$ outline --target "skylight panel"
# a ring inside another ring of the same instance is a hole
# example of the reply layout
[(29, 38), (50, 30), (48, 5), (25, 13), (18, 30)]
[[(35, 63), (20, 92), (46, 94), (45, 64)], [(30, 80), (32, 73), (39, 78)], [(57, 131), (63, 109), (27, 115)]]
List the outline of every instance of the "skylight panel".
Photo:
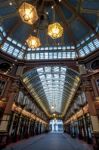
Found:
[(70, 52), (67, 52), (67, 58), (70, 58)]
[(93, 42), (95, 44), (96, 48), (99, 48), (99, 40), (98, 39), (94, 39)]
[(28, 51), (31, 51), (31, 48), (27, 48)]
[(0, 34), (0, 45), (2, 42), (2, 36)]
[(3, 36), (6, 37), (6, 33), (4, 32), (3, 31)]
[(28, 60), (31, 59), (30, 52), (29, 54), (28, 52), (27, 57)]
[(19, 51), (18, 57), (19, 59), (23, 59), (23, 57), (24, 53), (21, 51)]
[(50, 74), (46, 74), (46, 78), (50, 80), (52, 77), (52, 75)]
[(70, 57), (75, 58), (75, 52), (72, 52), (72, 56)]
[(44, 59), (44, 53), (40, 53), (40, 59)]
[(57, 47), (54, 46), (53, 49), (56, 50), (57, 50)]
[(21, 48), (22, 46), (22, 44), (18, 43), (17, 42), (17, 46)]
[(58, 67), (53, 67), (54, 72), (59, 72), (60, 68)]
[(84, 44), (86, 42), (83, 40), (82, 39), (81, 44)]
[(57, 49), (61, 50), (63, 48), (60, 46), (59, 45)]
[(71, 49), (75, 49), (75, 46), (71, 46)]
[(25, 50), (27, 48), (24, 46), (22, 46), (22, 49)]
[(65, 76), (61, 74), (60, 76), (61, 80), (64, 80), (65, 78)]
[(37, 47), (36, 49), (37, 51), (42, 49), (39, 48), (41, 47)]
[(62, 53), (60, 52), (58, 52), (58, 58), (62, 58)]
[(9, 37), (7, 37), (7, 40), (11, 42), (13, 40)]
[(0, 31), (3, 32), (3, 29), (1, 25), (0, 27)]
[(39, 59), (40, 58), (39, 53), (36, 53), (36, 59)]
[(88, 41), (90, 39), (90, 35), (88, 38), (87, 36), (85, 40)]
[(66, 52), (63, 52), (63, 58), (66, 58)]
[(81, 50), (80, 48), (79, 53), (80, 51), (80, 56), (83, 56), (81, 57), (85, 56), (85, 54), (82, 48)]
[(41, 80), (45, 80), (45, 76), (44, 75), (40, 75), (40, 73), (38, 74), (41, 76), (39, 76)]
[(49, 59), (53, 59), (53, 53), (50, 52), (49, 55)]
[(45, 55), (45, 59), (48, 59), (48, 53), (44, 53)]
[(5, 42), (2, 47), (2, 50), (7, 51), (7, 50), (9, 46), (9, 44)]
[(93, 43), (91, 41), (88, 45), (92, 51), (96, 49)]
[(89, 54), (87, 53), (90, 53), (90, 48), (89, 50), (88, 46), (84, 46), (83, 49), (85, 52), (85, 53)]
[(60, 49), (66, 50), (66, 47), (64, 46)]
[(45, 50), (48, 50), (48, 47), (45, 47)]
[(32, 53), (31, 56), (32, 59), (35, 59), (35, 53)]
[(8, 50), (6, 51), (11, 54), (12, 54), (14, 49), (14, 47), (13, 46), (9, 46)]
[(39, 74), (42, 72), (43, 74), (43, 68), (39, 68), (37, 69)]
[(54, 52), (54, 59), (57, 58), (57, 52)]
[(46, 67), (44, 68), (45, 72), (51, 72), (51, 67)]
[(14, 56), (17, 56), (19, 52), (18, 48), (17, 50), (16, 48), (13, 53)]
[(44, 50), (44, 47), (40, 47), (42, 48), (37, 48), (37, 50)]
[(78, 42), (77, 47), (80, 47), (81, 44), (79, 43)]
[(17, 43), (17, 41), (13, 40), (12, 43), (16, 45)]
[(99, 28), (97, 25), (96, 30), (97, 33), (99, 29)]
[(49, 47), (49, 50), (53, 50), (53, 47)]
[(71, 47), (69, 46), (65, 47), (68, 49), (71, 49)]
[(61, 71), (63, 71), (65, 73), (67, 69), (65, 67), (61, 67)]
[(54, 74), (54, 78), (55, 80), (59, 78), (59, 74)]
[(89, 36), (92, 37), (96, 34), (93, 33)]

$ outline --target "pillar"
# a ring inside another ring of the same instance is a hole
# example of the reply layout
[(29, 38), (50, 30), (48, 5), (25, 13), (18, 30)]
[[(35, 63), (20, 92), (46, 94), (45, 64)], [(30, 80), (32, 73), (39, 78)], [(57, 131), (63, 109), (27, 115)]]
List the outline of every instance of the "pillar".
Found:
[(95, 95), (93, 89), (93, 87), (90, 80), (88, 79), (84, 79), (83, 82), (83, 86), (87, 100), (88, 104), (89, 112), (92, 125), (93, 131), (93, 142), (95, 149), (98, 149), (99, 147), (98, 148), (99, 142), (99, 121), (96, 110), (95, 105), (94, 101), (95, 103)]
[(95, 77), (93, 76), (92, 75), (91, 82), (94, 93), (95, 97), (99, 97), (99, 93), (98, 88), (95, 81)]
[(18, 66), (18, 68), (16, 72), (17, 77), (18, 76), (22, 76), (25, 66)]

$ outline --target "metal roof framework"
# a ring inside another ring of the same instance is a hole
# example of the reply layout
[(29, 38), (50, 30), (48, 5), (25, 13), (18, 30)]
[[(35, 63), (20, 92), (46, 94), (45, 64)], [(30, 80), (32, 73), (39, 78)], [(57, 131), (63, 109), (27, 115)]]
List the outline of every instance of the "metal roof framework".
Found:
[(23, 75), (23, 81), (27, 86), (29, 90), (35, 99), (41, 106), (42, 107), (46, 110), (49, 115), (56, 112), (62, 116), (65, 109), (66, 103), (71, 96), (73, 96), (73, 95), (76, 91), (80, 81), (80, 77), (78, 73), (75, 71), (66, 67), (60, 66), (47, 66), (45, 67), (39, 67), (35, 68), (30, 71), (29, 71)]

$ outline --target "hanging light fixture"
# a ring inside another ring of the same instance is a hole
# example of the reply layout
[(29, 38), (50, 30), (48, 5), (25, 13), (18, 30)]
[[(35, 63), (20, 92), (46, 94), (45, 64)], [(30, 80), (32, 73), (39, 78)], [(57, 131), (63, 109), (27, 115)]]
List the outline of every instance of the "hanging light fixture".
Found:
[(26, 42), (28, 46), (28, 47), (33, 49), (41, 46), (41, 43), (39, 38), (34, 36), (32, 36), (30, 35), (28, 39), (27, 38)]
[(52, 110), (55, 108), (53, 104), (51, 107)]
[(57, 21), (56, 23), (50, 24), (48, 27), (48, 34), (51, 38), (55, 39), (60, 38), (63, 34), (63, 28)]
[(25, 2), (20, 6), (19, 11), (20, 16), (23, 21), (24, 22), (28, 24), (32, 24), (36, 22), (38, 20), (38, 16), (37, 12), (36, 7), (28, 3)]

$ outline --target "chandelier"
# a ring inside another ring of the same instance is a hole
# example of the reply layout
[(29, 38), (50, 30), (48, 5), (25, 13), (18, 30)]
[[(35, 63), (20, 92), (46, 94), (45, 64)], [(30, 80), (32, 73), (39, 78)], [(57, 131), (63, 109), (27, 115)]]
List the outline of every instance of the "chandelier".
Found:
[(28, 24), (32, 24), (36, 22), (38, 19), (38, 15), (36, 9), (36, 7), (28, 3), (25, 2), (20, 6), (19, 11), (20, 16), (23, 21), (24, 22)]
[(34, 36), (29, 36), (29, 37), (26, 41), (26, 42), (28, 46), (28, 47), (33, 49), (41, 46), (41, 44), (40, 39)]
[(48, 34), (51, 38), (55, 39), (60, 38), (63, 34), (63, 28), (57, 21), (56, 23), (50, 24), (48, 27)]
[[(39, 18), (37, 12), (36, 7), (26, 2), (23, 2), (21, 6), (20, 6), (18, 11), (21, 18), (23, 22), (24, 22), (31, 25), (35, 23), (38, 19)], [(51, 24), (48, 26), (48, 35), (53, 39), (55, 39), (60, 38), (63, 34), (63, 28), (60, 23), (56, 22)], [(40, 46), (41, 46), (41, 44), (40, 39), (35, 36), (29, 36), (29, 37), (26, 41), (27, 44), (29, 48), (35, 49), (36, 48)]]

